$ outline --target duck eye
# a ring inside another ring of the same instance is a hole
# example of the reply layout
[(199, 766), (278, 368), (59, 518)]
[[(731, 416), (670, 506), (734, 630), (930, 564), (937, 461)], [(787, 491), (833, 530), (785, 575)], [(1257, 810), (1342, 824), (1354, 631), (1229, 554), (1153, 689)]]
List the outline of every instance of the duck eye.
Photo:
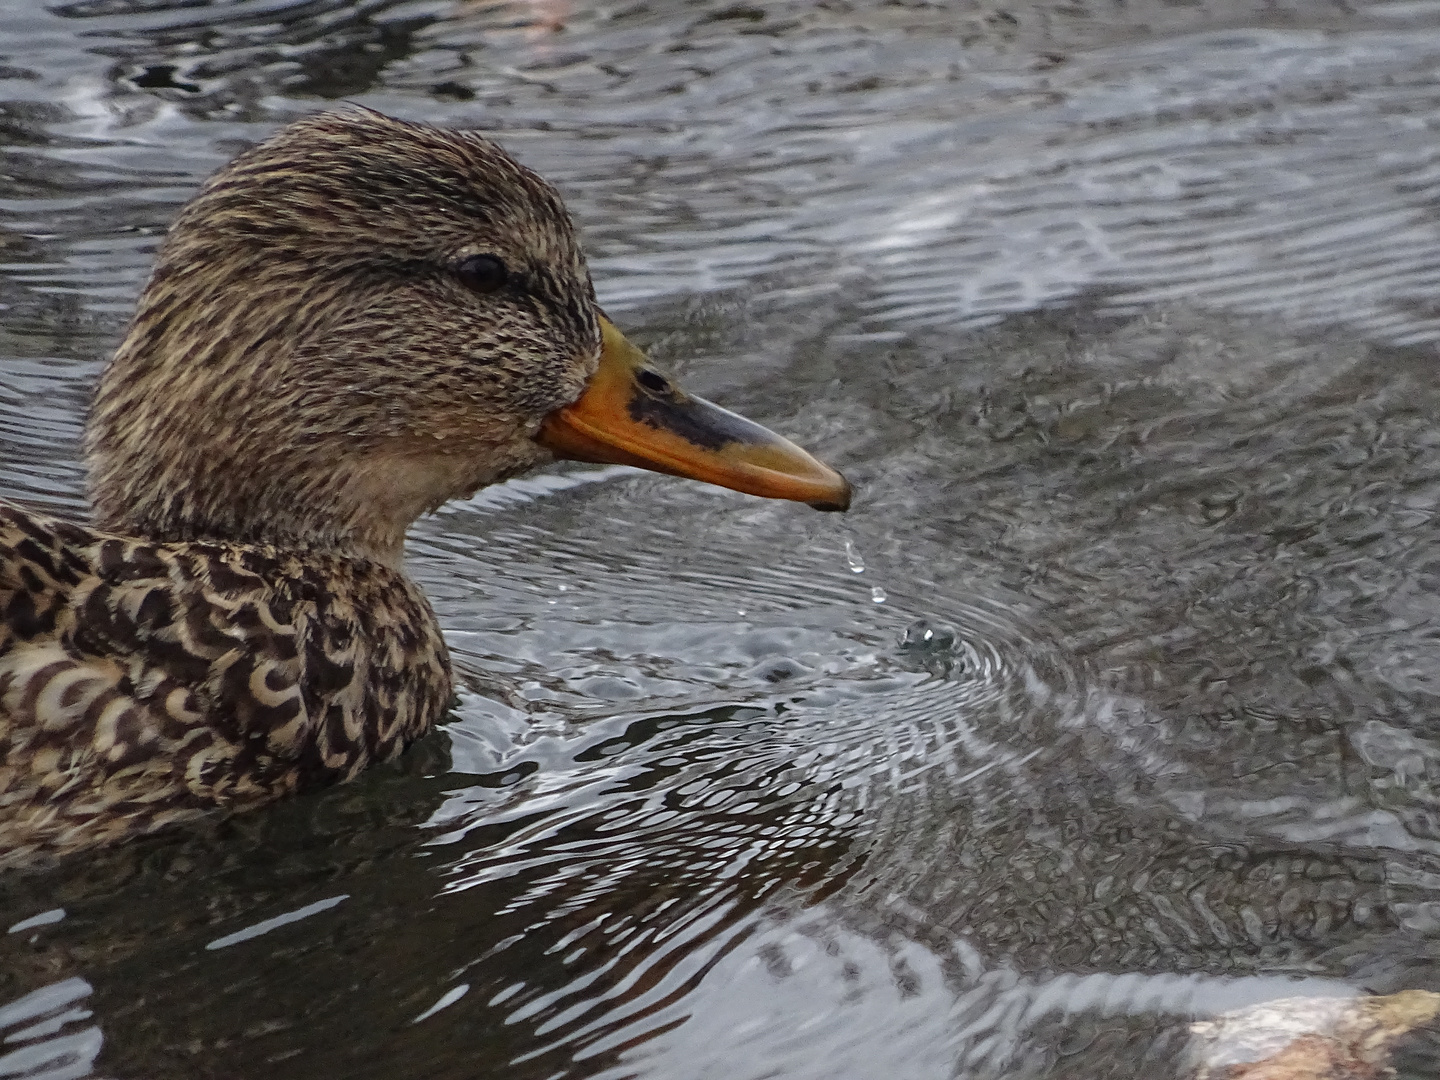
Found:
[(646, 389), (656, 393), (663, 393), (670, 391), (670, 383), (662, 376), (651, 369), (641, 369), (636, 377), (639, 383)]
[(479, 254), (466, 257), (457, 264), (455, 270), (459, 279), (468, 289), (479, 294), (491, 294), (497, 292), (507, 283), (509, 275), (507, 267), (502, 260), (495, 256), (486, 254)]

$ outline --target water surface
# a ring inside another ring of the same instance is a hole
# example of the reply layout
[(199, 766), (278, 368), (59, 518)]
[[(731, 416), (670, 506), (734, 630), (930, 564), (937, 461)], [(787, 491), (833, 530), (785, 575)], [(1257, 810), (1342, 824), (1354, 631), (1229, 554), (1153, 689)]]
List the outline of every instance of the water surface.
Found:
[[(562, 466), (449, 507), (414, 528), (409, 565), (435, 601), (457, 663), (462, 701), (444, 730), (358, 784), (4, 881), (0, 941), (0, 1077), (679, 1077), (1175, 1077), (1193, 1020), (1268, 998), (1440, 988), (1440, 570), (1436, 344), (1440, 337), (1440, 5), (1426, 3), (818, 4), (90, 0), (42, 6), (10, 0), (0, 18), (0, 492), (69, 513), (85, 512), (77, 444), (89, 387), (119, 335), (165, 224), (206, 173), (289, 118), (347, 98), (413, 119), (484, 128), (562, 188), (584, 232), (601, 297), (617, 321), (701, 392), (782, 430), (847, 470), (860, 494), (845, 519), (623, 469)], [(1402, 1067), (1434, 1076), (1440, 1045), (1418, 1039)]]

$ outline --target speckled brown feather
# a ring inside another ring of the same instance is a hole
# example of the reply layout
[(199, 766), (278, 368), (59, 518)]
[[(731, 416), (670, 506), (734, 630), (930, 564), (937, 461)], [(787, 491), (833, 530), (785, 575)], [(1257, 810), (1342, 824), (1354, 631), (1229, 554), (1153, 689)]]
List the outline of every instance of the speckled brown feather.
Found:
[(351, 779), (369, 764), (391, 758), (435, 723), (450, 701), (447, 652), (426, 599), (404, 575), (389, 568), (340, 557), (215, 542), (162, 545), (110, 535), (0, 504), (0, 846), (0, 865), (23, 861), (41, 851), (61, 852), (156, 829), (212, 808), (246, 809), (306, 788)]
[[(415, 516), (550, 457), (532, 438), (546, 414), (577, 397), (599, 359), (598, 309), (574, 231), (555, 191), (479, 136), (402, 123), (362, 109), (301, 120), (221, 170), (175, 220), (125, 339), (100, 381), (86, 436), (97, 528), (61, 522), (0, 501), (0, 867), (120, 839), (211, 810), (243, 810), (306, 788), (349, 779), (433, 728), (451, 698), (448, 656), (430, 605), (400, 567), (404, 532)], [(492, 253), (511, 269), (509, 287), (477, 297), (456, 278), (457, 260)]]
[[(554, 189), (476, 134), (409, 125), (362, 109), (303, 119), (220, 170), (177, 216), (141, 298), (132, 327), (100, 381), (87, 431), (92, 497), (100, 525), (161, 540), (207, 537), (344, 549), (398, 564), (406, 526), (442, 502), (550, 459), (532, 439), (544, 415), (577, 397), (596, 364), (600, 342), (598, 307), (572, 225)], [(455, 278), (454, 267), (466, 254), (495, 253), (510, 267), (512, 286), (494, 297), (476, 298)]]

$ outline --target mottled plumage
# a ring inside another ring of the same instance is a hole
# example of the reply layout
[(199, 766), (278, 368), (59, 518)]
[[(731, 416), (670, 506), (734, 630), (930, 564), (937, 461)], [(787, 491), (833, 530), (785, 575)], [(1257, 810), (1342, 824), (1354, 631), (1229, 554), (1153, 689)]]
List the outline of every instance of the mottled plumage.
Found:
[(570, 219), (554, 189), (478, 135), (412, 125), (359, 109), (301, 120), (223, 168), (177, 216), (126, 336), (100, 380), (86, 433), (95, 527), (61, 522), (0, 501), (0, 867), (145, 832), (212, 809), (245, 809), (312, 786), (346, 780), (433, 728), (452, 696), (447, 653), (430, 605), (401, 569), (405, 530), (420, 513), (557, 456), (629, 462), (765, 494), (839, 508), (850, 498), (843, 478), (769, 432), (678, 391), (602, 318)]
[(210, 541), (166, 545), (131, 539), (41, 517), (0, 502), (0, 712), (5, 756), (0, 768), (0, 829), (6, 862), (20, 861), (42, 850), (63, 851), (151, 830), (211, 808), (246, 809), (304, 788), (350, 779), (372, 762), (387, 760), (432, 726), (450, 700), (446, 649), (426, 599), (403, 574), (387, 566), (337, 555)]

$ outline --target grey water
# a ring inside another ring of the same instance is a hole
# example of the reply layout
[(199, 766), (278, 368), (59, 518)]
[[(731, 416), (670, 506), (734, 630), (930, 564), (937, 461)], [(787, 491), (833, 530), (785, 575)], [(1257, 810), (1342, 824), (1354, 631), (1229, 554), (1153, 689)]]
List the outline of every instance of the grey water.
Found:
[[(847, 471), (859, 495), (845, 519), (620, 468), (561, 465), (446, 508), (414, 528), (408, 564), (434, 600), (459, 670), (460, 701), (444, 730), (355, 784), (0, 882), (0, 1077), (720, 1078), (1176, 1077), (1192, 1020), (1269, 998), (1440, 989), (1440, 105), (1440, 3), (1188, 2), (573, 0), (0, 0), (0, 494), (69, 514), (85, 513), (78, 439), (90, 385), (119, 335), (167, 220), (210, 170), (292, 117), (350, 99), (411, 119), (482, 128), (559, 185), (583, 230), (600, 295), (615, 320), (698, 391), (781, 430)], [(1440, 1073), (1440, 1039), (1412, 1046), (1405, 1076)]]

